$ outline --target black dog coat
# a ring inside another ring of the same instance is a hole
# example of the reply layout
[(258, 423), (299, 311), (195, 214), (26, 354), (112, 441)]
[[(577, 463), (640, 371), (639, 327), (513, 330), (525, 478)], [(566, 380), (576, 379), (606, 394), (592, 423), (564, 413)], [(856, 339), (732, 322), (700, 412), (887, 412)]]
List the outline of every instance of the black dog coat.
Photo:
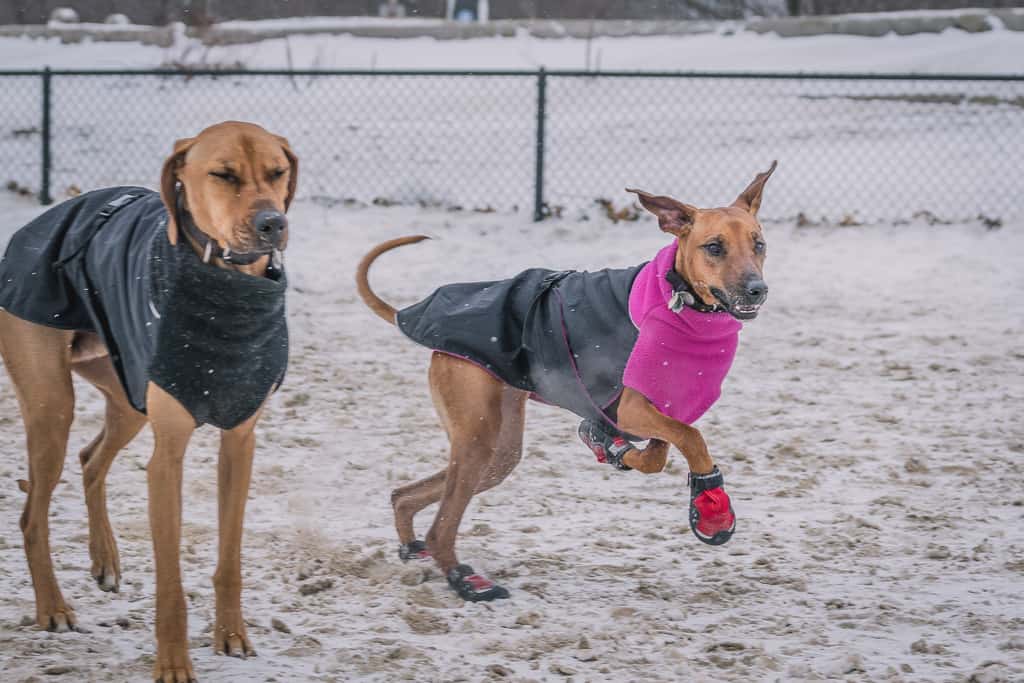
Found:
[(629, 316), (628, 299), (633, 282), (643, 265), (627, 268), (585, 272), (529, 269), (506, 281), (449, 284), (440, 288), (424, 300), (397, 313), (396, 322), (400, 330), (420, 345), (472, 361), (509, 385), (531, 393), (533, 397), (603, 423), (615, 420), (615, 408), (622, 389), (623, 372), (639, 333)]
[(150, 380), (177, 399), (199, 423), (230, 430), (251, 417), (282, 380), (287, 366), (288, 340), (285, 313), (285, 273), (272, 268), (267, 277), (257, 277), (203, 263), (183, 238), (172, 246), (166, 234), (167, 212), (158, 194), (145, 188), (121, 187), (90, 192), (51, 208), (14, 234), (0, 263), (0, 308), (27, 321), (56, 328), (95, 332), (102, 338), (131, 404), (142, 413), (146, 410), (146, 385)]

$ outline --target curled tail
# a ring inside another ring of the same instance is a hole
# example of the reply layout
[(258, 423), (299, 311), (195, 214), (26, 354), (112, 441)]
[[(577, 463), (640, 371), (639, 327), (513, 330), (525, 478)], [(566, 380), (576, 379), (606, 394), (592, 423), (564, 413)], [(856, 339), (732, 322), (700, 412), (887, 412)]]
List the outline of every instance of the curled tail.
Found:
[(368, 271), (375, 260), (383, 253), (402, 246), (416, 243), (430, 238), (424, 235), (415, 235), (393, 239), (382, 243), (376, 246), (367, 253), (360, 262), (357, 268), (356, 277), (357, 290), (362, 299), (373, 312), (388, 322), (394, 324), (395, 322), (396, 309), (376, 295), (370, 287), (368, 280)]

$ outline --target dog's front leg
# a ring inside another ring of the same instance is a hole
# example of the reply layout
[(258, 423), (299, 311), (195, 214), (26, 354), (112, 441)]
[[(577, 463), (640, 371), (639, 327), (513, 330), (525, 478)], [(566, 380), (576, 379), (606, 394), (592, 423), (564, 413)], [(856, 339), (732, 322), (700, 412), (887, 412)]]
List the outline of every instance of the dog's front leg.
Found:
[[(727, 542), (734, 532), (736, 519), (729, 496), (724, 489), (724, 477), (712, 461), (703, 437), (697, 429), (661, 414), (644, 396), (629, 388), (624, 391), (618, 410), (618, 420), (620, 427), (629, 433), (670, 443), (676, 446), (687, 460), (690, 471), (689, 479), (690, 493), (689, 520), (691, 528), (700, 541), (713, 545), (718, 545)], [(649, 464), (644, 458), (665, 457), (660, 447), (653, 456), (647, 456), (646, 451), (629, 453), (622, 459), (626, 464), (637, 469)]]
[(256, 654), (247, 636), (241, 605), (241, 547), (245, 507), (250, 484), (255, 443), (254, 427), (259, 417), (259, 412), (237, 428), (222, 431), (218, 468), (218, 504), (219, 544), (218, 563), (213, 580), (216, 596), (216, 619), (213, 636), (213, 646), (216, 653), (245, 658)]
[(156, 567), (156, 624), (157, 654), (152, 677), (162, 683), (187, 683), (195, 680), (188, 651), (187, 617), (186, 604), (181, 581), (180, 558), (182, 470), (185, 451), (195, 427), (194, 419), (180, 403), (151, 382), (147, 389), (147, 412), (154, 432), (155, 449), (147, 469), (150, 520)]
[(662, 471), (667, 457), (667, 444), (675, 445), (686, 459), (691, 473), (698, 475), (712, 472), (714, 465), (703, 437), (697, 429), (666, 416), (658, 411), (648, 399), (634, 389), (626, 388), (623, 392), (618, 409), (618, 423), (621, 429), (634, 435), (655, 440), (643, 451), (631, 451), (623, 458), (626, 465), (645, 472)]
[(668, 442), (655, 438), (651, 438), (646, 448), (639, 450), (634, 448), (627, 451), (623, 457), (623, 463), (629, 467), (644, 474), (651, 474), (663, 471), (667, 463), (669, 448)]

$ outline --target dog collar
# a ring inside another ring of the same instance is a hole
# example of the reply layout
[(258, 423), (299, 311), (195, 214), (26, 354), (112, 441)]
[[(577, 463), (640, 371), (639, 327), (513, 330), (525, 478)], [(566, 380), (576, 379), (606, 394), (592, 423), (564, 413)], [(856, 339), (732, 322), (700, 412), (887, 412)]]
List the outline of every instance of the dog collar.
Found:
[[(234, 265), (249, 265), (268, 254), (255, 252), (245, 253), (239, 253), (233, 252), (229, 249), (222, 249), (217, 241), (209, 236), (196, 225), (190, 213), (184, 205), (183, 194), (178, 191), (176, 200), (177, 210), (177, 222), (188, 236), (192, 240), (202, 249), (202, 259), (204, 263), (208, 263), (212, 257), (218, 257), (226, 263)], [(280, 271), (281, 265), (280, 251), (275, 249), (271, 252), (272, 258), (272, 266)]]
[(692, 288), (674, 269), (669, 269), (666, 275), (666, 279), (672, 288), (672, 294), (668, 303), (668, 308), (677, 313), (687, 306), (699, 312), (708, 313), (719, 311), (721, 307), (717, 305), (708, 306), (697, 297)]

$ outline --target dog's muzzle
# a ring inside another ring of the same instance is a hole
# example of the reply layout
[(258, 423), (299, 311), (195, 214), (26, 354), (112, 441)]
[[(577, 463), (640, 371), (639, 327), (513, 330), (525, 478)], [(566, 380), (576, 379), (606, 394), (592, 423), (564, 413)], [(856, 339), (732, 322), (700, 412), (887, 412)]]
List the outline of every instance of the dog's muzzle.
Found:
[(755, 319), (760, 308), (766, 300), (768, 287), (764, 280), (759, 278), (753, 278), (746, 281), (739, 292), (734, 294), (725, 292), (717, 288), (711, 288), (711, 292), (719, 302), (724, 309), (736, 318), (742, 321)]
[(255, 214), (252, 221), (253, 228), (259, 240), (274, 249), (280, 249), (284, 243), (288, 224), (287, 216), (278, 211), (264, 209)]

